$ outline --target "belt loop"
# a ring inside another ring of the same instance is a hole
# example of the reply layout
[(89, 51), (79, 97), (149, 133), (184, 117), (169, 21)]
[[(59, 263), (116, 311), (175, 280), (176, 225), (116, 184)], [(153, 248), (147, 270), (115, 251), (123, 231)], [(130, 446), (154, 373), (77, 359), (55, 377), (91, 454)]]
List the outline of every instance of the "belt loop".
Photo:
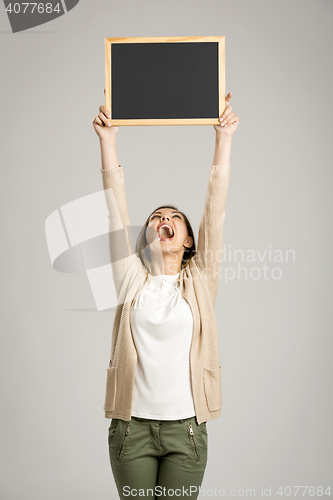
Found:
[(183, 421), (183, 419), (181, 419), (180, 418), (179, 423), (182, 423)]

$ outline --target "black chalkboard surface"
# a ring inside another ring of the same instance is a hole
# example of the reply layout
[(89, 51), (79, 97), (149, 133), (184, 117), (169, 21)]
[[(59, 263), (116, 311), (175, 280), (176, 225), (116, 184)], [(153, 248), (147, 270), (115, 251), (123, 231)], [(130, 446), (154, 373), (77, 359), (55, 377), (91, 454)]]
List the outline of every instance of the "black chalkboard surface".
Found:
[(159, 125), (218, 124), (218, 118), (225, 108), (225, 61), (224, 48), (225, 36), (219, 37), (173, 37), (123, 38), (106, 38), (106, 80), (105, 84), (106, 106), (110, 111), (112, 125)]

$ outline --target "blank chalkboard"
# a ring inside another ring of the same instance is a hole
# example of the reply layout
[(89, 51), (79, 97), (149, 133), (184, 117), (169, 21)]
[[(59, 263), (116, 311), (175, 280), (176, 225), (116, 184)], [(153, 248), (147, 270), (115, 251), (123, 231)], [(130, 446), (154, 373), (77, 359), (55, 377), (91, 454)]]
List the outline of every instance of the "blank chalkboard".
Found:
[(178, 125), (219, 124), (218, 119), (225, 107), (225, 37), (210, 37), (168, 37), (128, 38), (106, 38), (105, 90), (106, 106), (111, 112), (111, 124), (116, 126), (131, 125)]

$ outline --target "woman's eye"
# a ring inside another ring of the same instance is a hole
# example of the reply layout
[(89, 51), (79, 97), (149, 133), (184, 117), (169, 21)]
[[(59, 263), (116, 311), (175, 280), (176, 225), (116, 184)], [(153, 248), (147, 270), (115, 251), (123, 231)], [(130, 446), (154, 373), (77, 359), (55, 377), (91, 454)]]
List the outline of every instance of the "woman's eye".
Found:
[[(152, 216), (150, 220), (152, 221), (155, 217), (159, 217), (157, 215), (153, 215), (155, 216)], [(178, 215), (176, 215), (172, 217), (178, 217), (180, 219), (182, 218)]]

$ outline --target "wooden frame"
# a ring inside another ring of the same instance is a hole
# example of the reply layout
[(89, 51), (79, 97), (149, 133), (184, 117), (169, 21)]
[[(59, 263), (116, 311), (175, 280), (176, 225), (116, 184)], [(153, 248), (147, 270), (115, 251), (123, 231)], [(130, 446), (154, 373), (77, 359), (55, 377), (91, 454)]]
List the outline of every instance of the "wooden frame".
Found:
[(153, 37), (105, 38), (105, 106), (110, 110), (111, 118), (109, 121), (113, 126), (150, 125), (219, 125), (219, 118), (177, 119), (112, 119), (111, 98), (111, 44), (122, 43), (163, 43), (182, 42), (186, 43), (191, 42), (218, 42), (218, 66), (219, 88), (218, 107), (219, 105), (219, 117), (225, 109), (225, 36), (207, 36), (201, 37), (197, 36), (195, 37)]

